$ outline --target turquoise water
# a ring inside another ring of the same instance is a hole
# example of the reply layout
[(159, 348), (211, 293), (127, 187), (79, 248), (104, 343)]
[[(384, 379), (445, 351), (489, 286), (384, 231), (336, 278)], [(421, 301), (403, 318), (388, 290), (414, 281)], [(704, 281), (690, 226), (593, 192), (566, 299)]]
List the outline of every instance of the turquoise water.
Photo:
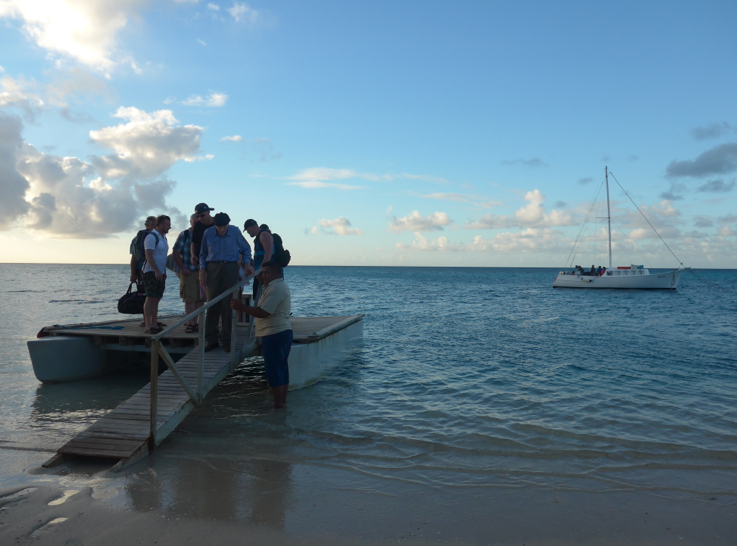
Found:
[[(292, 290), (294, 315), (366, 314), (362, 349), (324, 381), (290, 394), (288, 412), (271, 411), (257, 364), (244, 365), (206, 400), (144, 465), (157, 465), (159, 479), (181, 479), (180, 459), (192, 459), (205, 443), (216, 444), (236, 467), (247, 459), (268, 459), (286, 465), (297, 464), (441, 490), (460, 487), (551, 487), (580, 491), (659, 490), (662, 494), (696, 496), (737, 493), (737, 412), (735, 408), (737, 307), (737, 271), (707, 270), (684, 276), (679, 291), (584, 291), (551, 289), (557, 269), (298, 267), (288, 267), (286, 279)], [(33, 375), (25, 343), (44, 325), (119, 318), (114, 304), (127, 287), (125, 266), (0, 265), (3, 308), (0, 325), (3, 355), (0, 365), (0, 449), (50, 452), (148, 382), (146, 369), (78, 383), (41, 385)], [(162, 303), (162, 313), (181, 312), (178, 291), (170, 287)], [(0, 486), (14, 478), (3, 471)]]

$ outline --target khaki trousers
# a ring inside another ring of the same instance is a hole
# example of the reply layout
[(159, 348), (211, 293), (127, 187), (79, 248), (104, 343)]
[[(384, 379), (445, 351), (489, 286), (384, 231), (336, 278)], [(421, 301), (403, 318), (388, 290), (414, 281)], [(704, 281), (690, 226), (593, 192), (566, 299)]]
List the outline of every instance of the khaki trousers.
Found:
[[(213, 344), (217, 342), (219, 336), (222, 346), (230, 345), (231, 341), (232, 311), (229, 298), (225, 299), (208, 309), (205, 327), (206, 344)], [(234, 262), (221, 263), (208, 261), (206, 270), (207, 274), (207, 280), (206, 289), (208, 302), (212, 300), (238, 283), (238, 264)], [(218, 337), (218, 323), (221, 319), (221, 331)]]

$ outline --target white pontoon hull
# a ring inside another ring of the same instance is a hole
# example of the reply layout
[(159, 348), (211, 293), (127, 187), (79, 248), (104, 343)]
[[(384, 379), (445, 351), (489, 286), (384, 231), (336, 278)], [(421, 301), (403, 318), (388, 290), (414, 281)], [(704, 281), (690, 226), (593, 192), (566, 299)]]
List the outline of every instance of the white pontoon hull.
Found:
[(631, 275), (627, 274), (617, 274), (598, 276), (589, 276), (574, 274), (565, 274), (561, 272), (554, 281), (553, 287), (560, 288), (603, 289), (676, 289), (678, 285), (680, 278), (688, 268), (684, 268), (658, 273), (651, 273), (647, 270), (633, 270)]

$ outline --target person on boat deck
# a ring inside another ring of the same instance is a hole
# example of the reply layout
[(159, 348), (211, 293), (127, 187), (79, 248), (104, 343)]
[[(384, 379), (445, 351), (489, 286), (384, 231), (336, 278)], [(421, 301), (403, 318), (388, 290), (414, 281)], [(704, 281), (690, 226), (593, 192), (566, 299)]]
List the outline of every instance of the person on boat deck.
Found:
[[(195, 213), (190, 216), (190, 228), (181, 232), (178, 237), (174, 245), (172, 254), (175, 262), (180, 269), (180, 297), (183, 301), (185, 306), (185, 314), (189, 315), (204, 304), (199, 285), (199, 274), (198, 276), (199, 262), (195, 266), (191, 261), (191, 246), (193, 226), (197, 223), (197, 217)], [(189, 321), (186, 326), (185, 333), (197, 333), (199, 329), (199, 315)]]
[(579, 275), (584, 275), (585, 273), (583, 269), (580, 265), (576, 265), (576, 268)]
[[(222, 212), (214, 216), (214, 226), (205, 230), (199, 254), (200, 264), (199, 277), (200, 285), (206, 288), (208, 302), (232, 288), (239, 280), (239, 262), (242, 263), (243, 270), (246, 275), (255, 273), (251, 264), (251, 248), (238, 228), (230, 225), (230, 217)], [(209, 351), (217, 348), (219, 336), (225, 351), (230, 352), (231, 338), (232, 314), (226, 302), (221, 301), (213, 305), (207, 314), (205, 329), (206, 344), (204, 350)], [(222, 328), (218, 337), (218, 319), (222, 319)]]
[(144, 229), (138, 232), (131, 242), (130, 249), (131, 258), (130, 261), (130, 267), (131, 271), (130, 282), (133, 283), (142, 284), (143, 278), (143, 274), (142, 270), (145, 262), (145, 260), (139, 261), (136, 256), (136, 245), (139, 235), (143, 231), (149, 232), (155, 228), (156, 222), (156, 216), (150, 216), (145, 219)]
[(236, 299), (231, 300), (231, 308), (245, 312), (255, 318), (256, 336), (261, 337), (262, 345), (262, 351), (267, 379), (272, 392), (275, 408), (285, 407), (289, 383), (288, 357), (291, 349), (293, 334), (289, 317), (291, 313), (291, 296), (290, 291), (283, 279), (282, 268), (274, 261), (263, 262), (260, 275), (264, 288), (257, 307), (248, 306)]
[(166, 262), (168, 251), (168, 242), (165, 236), (171, 228), (170, 216), (161, 215), (156, 218), (156, 228), (151, 231), (144, 241), (144, 246), (146, 258), (146, 263), (143, 270), (146, 295), (144, 306), (145, 334), (156, 334), (162, 331), (164, 324), (157, 321), (158, 307), (165, 290), (166, 268)]
[[(274, 244), (274, 240), (269, 229), (265, 224), (260, 226), (254, 219), (248, 219), (244, 225), (244, 229), (254, 240), (253, 265), (255, 270), (259, 269), (263, 263), (271, 261), (275, 249)], [(253, 297), (255, 302), (255, 300), (260, 282), (257, 277), (253, 283)]]
[(205, 203), (200, 203), (195, 206), (195, 214), (198, 220), (192, 228), (191, 251), (191, 262), (193, 266), (199, 267), (199, 261), (200, 247), (202, 242), (202, 238), (205, 230), (213, 226), (213, 218), (209, 212), (216, 209), (211, 208)]
[(601, 270), (600, 276), (601, 276), (605, 275), (607, 270), (606, 267), (602, 267), (602, 272)]
[(602, 266), (598, 266), (598, 268), (596, 270), (596, 274), (597, 276), (601, 276), (602, 272)]
[(589, 275), (592, 276), (596, 276), (597, 274), (597, 273), (595, 265), (592, 264), (591, 268), (589, 272)]

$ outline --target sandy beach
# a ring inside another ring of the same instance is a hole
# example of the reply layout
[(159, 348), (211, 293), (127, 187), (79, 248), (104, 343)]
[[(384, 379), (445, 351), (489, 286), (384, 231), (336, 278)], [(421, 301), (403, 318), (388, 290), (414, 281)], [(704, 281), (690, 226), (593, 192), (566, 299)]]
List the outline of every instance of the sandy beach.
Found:
[[(109, 473), (106, 462), (66, 463), (51, 470), (38, 467), (50, 455), (46, 453), (0, 449), (5, 477), (0, 497), (0, 544), (81, 545), (184, 544), (218, 545), (227, 544), (384, 544), (402, 542), (418, 544), (523, 544), (527, 545), (578, 544), (622, 545), (627, 544), (734, 544), (737, 539), (737, 510), (734, 497), (711, 496), (699, 499), (676, 490), (579, 492), (546, 487), (431, 487), (410, 481), (387, 480), (346, 471), (291, 464), (265, 459), (255, 460), (214, 449), (198, 455), (183, 453), (178, 441), (159, 449), (152, 457), (118, 474)], [(16, 476), (8, 478), (7, 471), (16, 471)]]

